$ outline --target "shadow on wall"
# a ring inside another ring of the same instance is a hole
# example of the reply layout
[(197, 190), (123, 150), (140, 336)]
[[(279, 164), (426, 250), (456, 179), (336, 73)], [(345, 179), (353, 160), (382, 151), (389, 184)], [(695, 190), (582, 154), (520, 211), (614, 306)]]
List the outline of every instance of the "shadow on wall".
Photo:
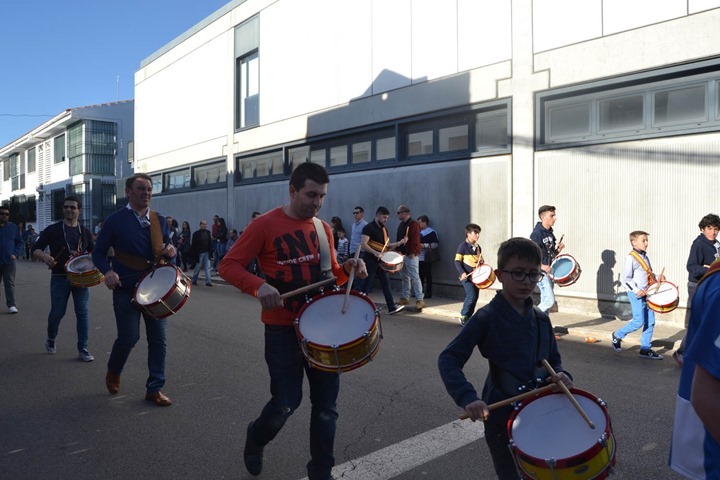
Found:
[(614, 275), (614, 268), (617, 262), (615, 250), (604, 250), (601, 254), (601, 263), (598, 269), (596, 279), (596, 289), (598, 301), (598, 310), (603, 318), (613, 319), (628, 320), (632, 318), (632, 314), (630, 304), (626, 294), (621, 288), (620, 274)]

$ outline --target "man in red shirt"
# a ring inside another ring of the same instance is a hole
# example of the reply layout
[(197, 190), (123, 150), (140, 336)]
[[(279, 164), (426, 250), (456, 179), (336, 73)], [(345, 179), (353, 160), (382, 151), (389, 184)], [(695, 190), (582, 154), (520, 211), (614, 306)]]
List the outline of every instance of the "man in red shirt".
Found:
[(400, 222), (397, 232), (397, 240), (399, 245), (396, 250), (404, 255), (402, 274), (402, 286), (401, 297), (399, 301), (399, 305), (408, 305), (410, 301), (411, 291), (415, 294), (416, 304), (416, 309), (421, 310), (425, 307), (424, 295), (419, 275), (420, 233), (419, 224), (412, 218), (409, 207), (403, 204), (398, 207), (397, 211), (397, 215)]
[[(271, 210), (250, 223), (237, 241), (237, 245), (224, 257), (219, 266), (220, 275), (242, 291), (256, 297), (262, 305), (261, 319), (265, 324), (265, 356), (271, 380), (271, 397), (258, 418), (248, 425), (244, 453), (245, 466), (251, 475), (260, 475), (263, 465), (263, 448), (279, 433), (285, 422), (299, 405), (302, 397), (303, 372), (307, 374), (310, 388), (311, 407), (310, 441), (311, 459), (307, 466), (309, 480), (329, 480), (335, 461), (333, 451), (337, 417), (336, 402), (339, 391), (339, 375), (310, 367), (300, 347), (293, 323), (307, 295), (312, 296), (312, 291), (283, 300), (280, 294), (316, 283), (322, 279), (319, 238), (313, 219), (321, 208), (327, 193), (329, 178), (325, 169), (317, 164), (307, 162), (298, 166), (291, 175), (288, 204)], [(359, 278), (365, 278), (367, 274), (363, 260), (348, 259), (342, 266), (337, 263), (330, 226), (325, 222), (321, 222), (328, 245), (331, 269), (338, 285), (345, 284), (353, 265)], [(265, 280), (247, 271), (246, 266), (256, 257)]]

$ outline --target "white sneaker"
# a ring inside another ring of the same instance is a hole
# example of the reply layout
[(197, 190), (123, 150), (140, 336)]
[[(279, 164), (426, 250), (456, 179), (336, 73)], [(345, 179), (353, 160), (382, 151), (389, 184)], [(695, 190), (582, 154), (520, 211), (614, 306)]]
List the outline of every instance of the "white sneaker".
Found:
[(16, 306), (12, 306), (8, 308), (9, 313), (15, 314), (18, 313), (18, 310)]

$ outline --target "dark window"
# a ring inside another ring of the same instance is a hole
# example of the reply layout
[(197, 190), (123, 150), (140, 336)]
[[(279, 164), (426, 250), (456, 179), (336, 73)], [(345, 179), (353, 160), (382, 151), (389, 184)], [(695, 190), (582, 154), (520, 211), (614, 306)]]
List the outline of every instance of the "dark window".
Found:
[(54, 163), (60, 163), (66, 160), (65, 153), (65, 134), (59, 136), (54, 139)]
[(255, 16), (235, 28), (235, 56), (236, 60), (235, 71), (236, 92), (235, 107), (235, 129), (241, 129), (259, 125), (260, 78), (259, 65), (259, 18)]

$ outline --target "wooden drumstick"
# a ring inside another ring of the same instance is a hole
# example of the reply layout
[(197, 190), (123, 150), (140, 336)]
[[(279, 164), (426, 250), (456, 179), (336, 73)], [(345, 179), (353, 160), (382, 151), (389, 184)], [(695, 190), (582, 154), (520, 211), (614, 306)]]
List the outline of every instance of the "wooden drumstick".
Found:
[(346, 313), (348, 301), (355, 274), (357, 262), (358, 262), (360, 251), (359, 247), (355, 253), (354, 259), (356, 263), (351, 267), (351, 271), (349, 277), (349, 279), (346, 285), (346, 290), (343, 305), (341, 312), (342, 314)]
[[(556, 385), (552, 383), (539, 388), (534, 390), (528, 391), (518, 395), (492, 404), (488, 406), (488, 410), (491, 411), (506, 406), (524, 399), (531, 396), (536, 395), (552, 390), (556, 389)], [(463, 420), (470, 418), (465, 412), (460, 415), (459, 419)]]
[[(595, 425), (572, 394), (564, 383), (560, 382), (555, 382), (562, 390), (569, 399), (573, 405), (583, 418), (588, 424), (592, 429), (595, 429)], [(547, 361), (546, 359), (542, 359), (541, 361), (543, 365), (553, 377), (557, 374), (552, 367)]]
[(283, 300), (316, 288), (333, 282), (337, 279), (335, 277), (331, 277), (321, 281), (299, 288), (285, 293), (280, 295), (280, 298)]
[(564, 234), (562, 234), (559, 241), (558, 240), (558, 244), (561, 244), (564, 238)]
[(384, 245), (380, 253), (384, 253), (389, 243), (389, 236), (386, 240)]

